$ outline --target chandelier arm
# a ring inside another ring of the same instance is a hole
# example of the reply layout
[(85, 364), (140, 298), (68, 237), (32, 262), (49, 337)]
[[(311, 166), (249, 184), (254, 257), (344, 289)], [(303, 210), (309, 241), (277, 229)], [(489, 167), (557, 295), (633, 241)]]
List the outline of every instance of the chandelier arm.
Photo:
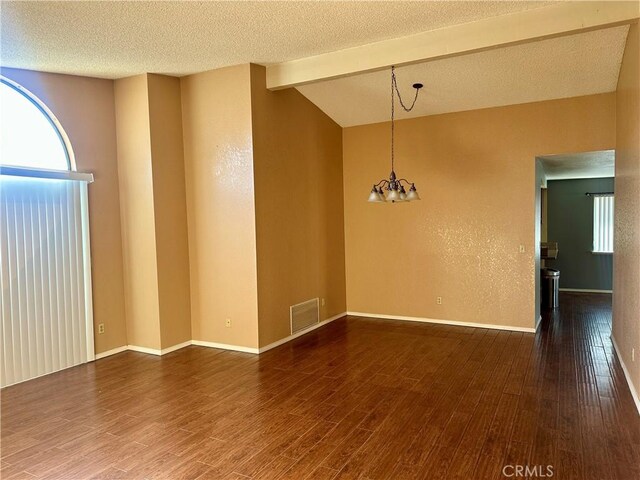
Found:
[(381, 180), (381, 181), (374, 185), (377, 186), (384, 185), (389, 183), (389, 181), (384, 179)]
[(403, 178), (404, 179), (400, 179), (396, 181), (398, 182), (402, 182), (404, 181), (407, 185), (411, 185), (414, 183), (412, 182), (411, 182)]

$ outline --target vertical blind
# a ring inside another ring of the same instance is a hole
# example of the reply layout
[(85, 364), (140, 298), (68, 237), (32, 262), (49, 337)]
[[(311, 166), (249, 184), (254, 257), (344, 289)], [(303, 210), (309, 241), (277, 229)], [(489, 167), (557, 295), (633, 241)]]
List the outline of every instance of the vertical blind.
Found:
[(27, 178), (0, 176), (0, 250), (2, 302), (1, 315), (2, 320), (0, 365), (1, 385), (6, 386), (92, 360), (94, 357), (88, 233), (87, 184), (81, 181)]
[(593, 251), (599, 253), (613, 253), (614, 209), (614, 195), (597, 195), (593, 197), (594, 203), (593, 228)]

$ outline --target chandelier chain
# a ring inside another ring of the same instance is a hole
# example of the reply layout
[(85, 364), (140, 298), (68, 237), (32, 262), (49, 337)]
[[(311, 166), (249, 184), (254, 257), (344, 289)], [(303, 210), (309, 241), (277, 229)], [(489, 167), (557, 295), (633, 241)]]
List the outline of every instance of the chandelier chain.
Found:
[(394, 89), (398, 97), (400, 103), (403, 109), (407, 112), (412, 111), (416, 103), (419, 94), (419, 90), (417, 87), (416, 90), (415, 95), (410, 107), (407, 107), (404, 103), (401, 96), (400, 92), (398, 88), (397, 82), (394, 70), (395, 70), (395, 67), (392, 67), (392, 96)]
[(391, 161), (392, 171), (394, 171), (394, 134), (395, 100), (394, 92), (395, 82), (395, 77), (394, 68), (392, 65), (391, 93)]
[(395, 66), (392, 66), (391, 85), (391, 157), (392, 171), (394, 171), (394, 165), (395, 161), (394, 154), (394, 132), (395, 110), (395, 95), (397, 95), (401, 106), (407, 112), (412, 111), (416, 103), (419, 93), (419, 88), (416, 88), (415, 95), (410, 107), (406, 106), (403, 101), (397, 84), (397, 80), (395, 74)]

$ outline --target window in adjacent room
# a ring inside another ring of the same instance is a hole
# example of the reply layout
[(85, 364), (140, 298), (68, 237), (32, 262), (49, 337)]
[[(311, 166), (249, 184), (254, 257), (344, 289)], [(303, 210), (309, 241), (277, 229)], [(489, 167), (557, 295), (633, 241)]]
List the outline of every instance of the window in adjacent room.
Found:
[(614, 197), (611, 193), (606, 195), (593, 195), (594, 206), (593, 211), (593, 253), (613, 253), (614, 208)]

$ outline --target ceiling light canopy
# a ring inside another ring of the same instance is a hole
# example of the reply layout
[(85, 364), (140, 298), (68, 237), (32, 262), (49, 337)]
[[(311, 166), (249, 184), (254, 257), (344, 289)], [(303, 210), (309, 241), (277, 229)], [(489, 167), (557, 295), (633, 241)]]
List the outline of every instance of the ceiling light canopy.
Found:
[[(396, 203), (416, 200), (420, 200), (415, 184), (403, 178), (398, 179), (395, 172), (394, 145), (395, 96), (397, 95), (401, 106), (406, 112), (410, 112), (415, 106), (419, 92), (423, 85), (419, 83), (412, 84), (415, 91), (415, 97), (410, 107), (405, 106), (398, 89), (394, 65), (391, 69), (391, 172), (388, 179), (382, 179), (378, 183), (374, 184), (369, 196), (368, 201), (374, 203), (382, 203), (387, 202)], [(403, 183), (409, 188), (408, 193)]]

